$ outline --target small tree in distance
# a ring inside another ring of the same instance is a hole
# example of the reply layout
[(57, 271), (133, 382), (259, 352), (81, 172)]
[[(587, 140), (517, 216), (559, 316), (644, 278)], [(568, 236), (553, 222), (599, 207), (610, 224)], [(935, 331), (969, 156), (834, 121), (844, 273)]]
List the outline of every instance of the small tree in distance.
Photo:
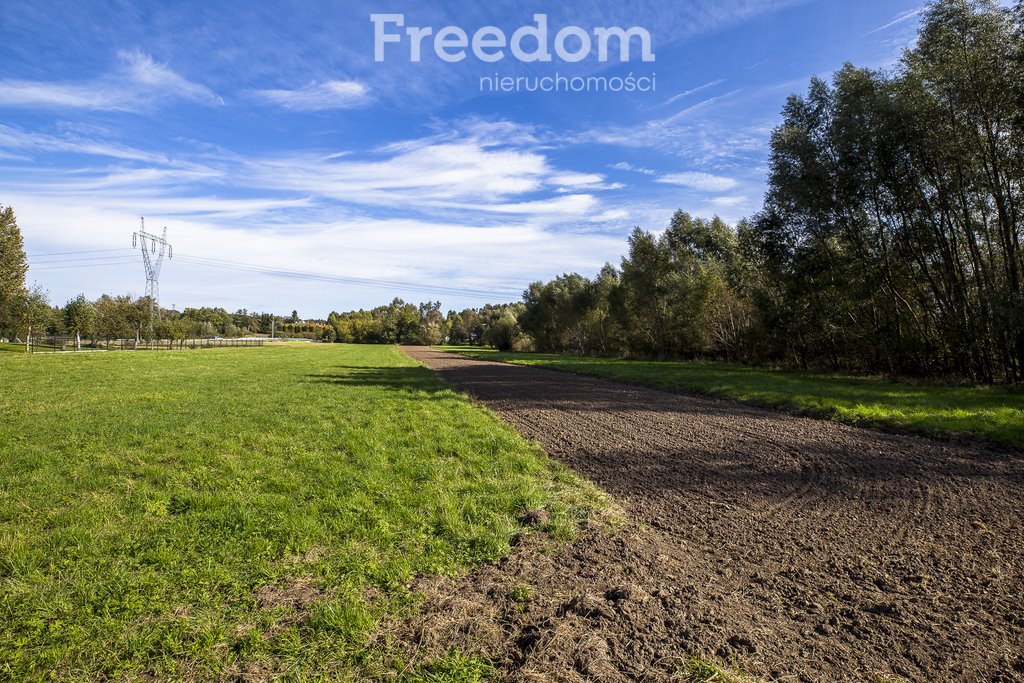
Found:
[(65, 328), (69, 334), (75, 334), (76, 338), (75, 344), (76, 350), (80, 350), (81, 346), (80, 340), (82, 335), (88, 336), (93, 335), (96, 327), (96, 310), (93, 304), (83, 294), (79, 294), (76, 298), (69, 301), (64, 308), (64, 320)]
[(49, 302), (47, 293), (39, 286), (35, 285), (20, 299), (18, 310), (18, 317), (20, 324), (20, 329), (25, 331), (25, 347), (27, 353), (31, 350), (31, 342), (33, 335), (45, 330), (53, 314)]

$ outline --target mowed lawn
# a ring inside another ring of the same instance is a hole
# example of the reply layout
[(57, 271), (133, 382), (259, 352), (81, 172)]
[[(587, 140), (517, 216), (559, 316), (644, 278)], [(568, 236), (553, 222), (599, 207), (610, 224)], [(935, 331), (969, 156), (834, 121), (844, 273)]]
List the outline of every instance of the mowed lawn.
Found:
[(536, 366), (646, 385), (672, 391), (692, 392), (754, 402), (830, 418), (851, 424), (878, 427), (945, 437), (968, 435), (1024, 451), (1024, 390), (1001, 387), (961, 387), (891, 381), (875, 377), (866, 378), (783, 371), (712, 363), (652, 361), (567, 356), (554, 354), (504, 353), (478, 347), (443, 347), (447, 350), (487, 359)]
[[(0, 355), (0, 680), (104, 680), (246, 678), (282, 674), (289, 680), (354, 680), (383, 673), (386, 652), (368, 647), (367, 638), (380, 618), (410, 609), (416, 600), (406, 585), (419, 573), (456, 573), (506, 552), (522, 511), (541, 507), (552, 513), (551, 532), (566, 535), (601, 502), (598, 494), (551, 461), (501, 421), (445, 387), (433, 374), (389, 346), (285, 345), (270, 348), (72, 354)], [(445, 668), (476, 667), (456, 653), (430, 671), (410, 670), (404, 676), (445, 680)]]

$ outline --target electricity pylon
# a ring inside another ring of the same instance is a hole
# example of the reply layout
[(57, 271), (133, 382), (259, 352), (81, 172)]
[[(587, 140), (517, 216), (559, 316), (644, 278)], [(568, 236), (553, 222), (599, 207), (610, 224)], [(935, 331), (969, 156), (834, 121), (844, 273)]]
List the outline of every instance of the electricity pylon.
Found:
[(140, 218), (140, 231), (133, 234), (133, 248), (141, 246), (146, 276), (146, 296), (150, 299), (151, 319), (160, 320), (159, 295), (159, 276), (165, 254), (169, 260), (173, 258), (173, 249), (166, 239), (166, 227), (164, 227), (162, 237), (146, 232), (144, 218)]

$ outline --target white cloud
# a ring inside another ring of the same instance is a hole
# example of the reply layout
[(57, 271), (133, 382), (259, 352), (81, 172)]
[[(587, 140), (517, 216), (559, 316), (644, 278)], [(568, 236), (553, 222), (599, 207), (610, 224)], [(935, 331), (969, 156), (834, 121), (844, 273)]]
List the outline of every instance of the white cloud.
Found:
[(169, 163), (169, 159), (163, 154), (153, 153), (112, 142), (71, 135), (67, 135), (63, 137), (26, 131), (15, 127), (0, 124), (0, 148), (42, 152), (63, 152), (106, 157), (157, 164)]
[(695, 104), (685, 108), (664, 120), (664, 124), (675, 124), (689, 117), (694, 113), (710, 107), (715, 104), (731, 98), (742, 92), (742, 89), (736, 89), (718, 96), (707, 98)]
[(652, 176), (658, 174), (655, 170), (645, 167), (637, 167), (625, 162), (619, 162), (610, 165), (609, 168), (624, 171), (629, 171), (645, 175)]
[(677, 94), (671, 97), (664, 102), (665, 105), (671, 104), (681, 99), (725, 83), (725, 79), (718, 79)]
[(872, 30), (862, 36), (862, 38), (885, 30), (917, 17), (924, 11), (924, 7), (923, 7), (903, 12), (899, 14), (887, 23)]
[(223, 99), (205, 86), (191, 82), (173, 71), (165, 64), (155, 62), (151, 56), (138, 51), (121, 51), (118, 55), (125, 67), (130, 79), (135, 83), (162, 95), (209, 104), (224, 104)]
[[(685, 190), (655, 193), (655, 202), (670, 202), (698, 216), (717, 213), (727, 220), (734, 221), (759, 211), (768, 173), (767, 164), (771, 134), (778, 121), (777, 106), (796, 87), (805, 86), (805, 81), (801, 79), (768, 84), (745, 90), (741, 96), (706, 104), (698, 111), (692, 110), (687, 115), (653, 119), (628, 126), (608, 126), (565, 136), (573, 142), (603, 144), (626, 148), (631, 157), (651, 159), (651, 165), (663, 155), (677, 159), (671, 166), (641, 167), (623, 161), (610, 166), (616, 170), (647, 174), (664, 188), (675, 186)], [(670, 173), (682, 163), (687, 173)], [(668, 177), (658, 179), (663, 172)], [(630, 215), (640, 215), (635, 209)]]
[(87, 82), (62, 82), (9, 79), (0, 80), (0, 105), (51, 108), (75, 108), (120, 111), (132, 111), (149, 106), (158, 101), (171, 99), (191, 101), (211, 105), (223, 104), (223, 100), (207, 87), (190, 81), (173, 71), (165, 64), (155, 62), (150, 55), (139, 52), (122, 51), (117, 54), (121, 64), (115, 72)]
[(555, 174), (547, 182), (556, 186), (558, 192), (563, 193), (584, 189), (597, 190), (615, 190), (625, 187), (620, 183), (607, 183), (604, 175), (592, 173), (582, 173), (567, 172)]
[(538, 219), (569, 216), (578, 217), (584, 217), (596, 209), (600, 203), (594, 196), (587, 194), (571, 194), (549, 199), (508, 203), (482, 203), (476, 204), (452, 202), (431, 202), (430, 205), (439, 207), (522, 215), (526, 214)]
[(4, 79), (0, 81), (0, 104), (11, 106), (44, 106), (101, 109), (117, 109), (122, 107), (122, 98), (102, 89), (93, 86)]
[(496, 120), (485, 119), (475, 116), (470, 116), (457, 121), (453, 124), (437, 123), (441, 130), (448, 130), (450, 135), (469, 139), (488, 147), (502, 145), (502, 146), (515, 145), (525, 147), (534, 147), (540, 144), (537, 129), (532, 125), (502, 119)]
[(738, 183), (735, 179), (702, 172), (682, 172), (662, 175), (656, 178), (656, 182), (666, 184), (677, 185), (705, 192), (720, 192), (727, 191), (736, 187)]
[(291, 90), (285, 89), (263, 89), (254, 91), (256, 95), (272, 103), (293, 111), (313, 111), (351, 108), (363, 105), (370, 101), (369, 93), (366, 86), (357, 81), (330, 80), (320, 83), (315, 82), (301, 88)]
[[(589, 192), (622, 188), (621, 184), (607, 183), (604, 174), (579, 172), (553, 167), (543, 150), (517, 146), (501, 146), (490, 140), (458, 138), (449, 133), (395, 143), (372, 152), (356, 155), (346, 150), (319, 153), (305, 152), (273, 156), (242, 156), (218, 149), (203, 148), (191, 157), (185, 155), (175, 158), (130, 147), (108, 139), (70, 131), (60, 135), (30, 132), (0, 124), (0, 151), (15, 157), (30, 158), (47, 153), (66, 153), (113, 158), (119, 162), (110, 166), (55, 173), (27, 167), (8, 183), (11, 187), (32, 187), (46, 177), (45, 187), (54, 192), (85, 193), (115, 189), (135, 201), (140, 194), (174, 191), (178, 196), (184, 190), (201, 198), (209, 194), (202, 186), (222, 186), (227, 192), (262, 192), (267, 196), (311, 201), (311, 205), (330, 201), (370, 207), (398, 207), (409, 213), (479, 212), (486, 214), (527, 215), (550, 222), (570, 214), (585, 221), (588, 213), (600, 211), (600, 200)], [(477, 135), (487, 127), (474, 123)]]
[(379, 160), (357, 160), (346, 157), (330, 159), (307, 153), (276, 158), (252, 159), (245, 163), (240, 182), (316, 194), (364, 204), (385, 205), (403, 204), (407, 205), (442, 200), (479, 200), (487, 202), (539, 190), (552, 172), (544, 156), (532, 152), (486, 149), (471, 141), (416, 145)]
[(553, 184), (574, 187), (582, 187), (598, 185), (604, 181), (604, 176), (599, 174), (585, 173), (560, 173), (552, 176), (550, 180)]
[(716, 207), (723, 208), (732, 208), (745, 205), (749, 201), (746, 195), (735, 195), (733, 196), (724, 196), (716, 197), (711, 200), (711, 204)]
[(630, 217), (630, 212), (624, 209), (609, 209), (594, 217), (594, 221), (621, 221)]

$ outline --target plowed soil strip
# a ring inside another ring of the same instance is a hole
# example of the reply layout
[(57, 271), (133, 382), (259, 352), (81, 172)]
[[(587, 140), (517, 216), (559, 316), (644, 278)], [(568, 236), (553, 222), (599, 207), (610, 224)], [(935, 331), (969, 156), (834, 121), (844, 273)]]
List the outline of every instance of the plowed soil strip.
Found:
[(682, 671), (687, 653), (723, 661), (758, 677), (781, 680), (1024, 680), (1024, 458), (786, 415), (729, 401), (674, 394), (546, 370), (471, 359), (424, 348), (407, 348), (405, 352), (504, 418), (556, 458), (614, 495), (640, 527), (611, 536), (593, 531), (553, 554), (536, 553), (528, 543), (497, 564), (456, 582), (437, 580), (423, 615), (409, 628), (418, 648), (478, 647), (494, 659), (507, 680), (536, 677), (569, 680), (664, 680)]

